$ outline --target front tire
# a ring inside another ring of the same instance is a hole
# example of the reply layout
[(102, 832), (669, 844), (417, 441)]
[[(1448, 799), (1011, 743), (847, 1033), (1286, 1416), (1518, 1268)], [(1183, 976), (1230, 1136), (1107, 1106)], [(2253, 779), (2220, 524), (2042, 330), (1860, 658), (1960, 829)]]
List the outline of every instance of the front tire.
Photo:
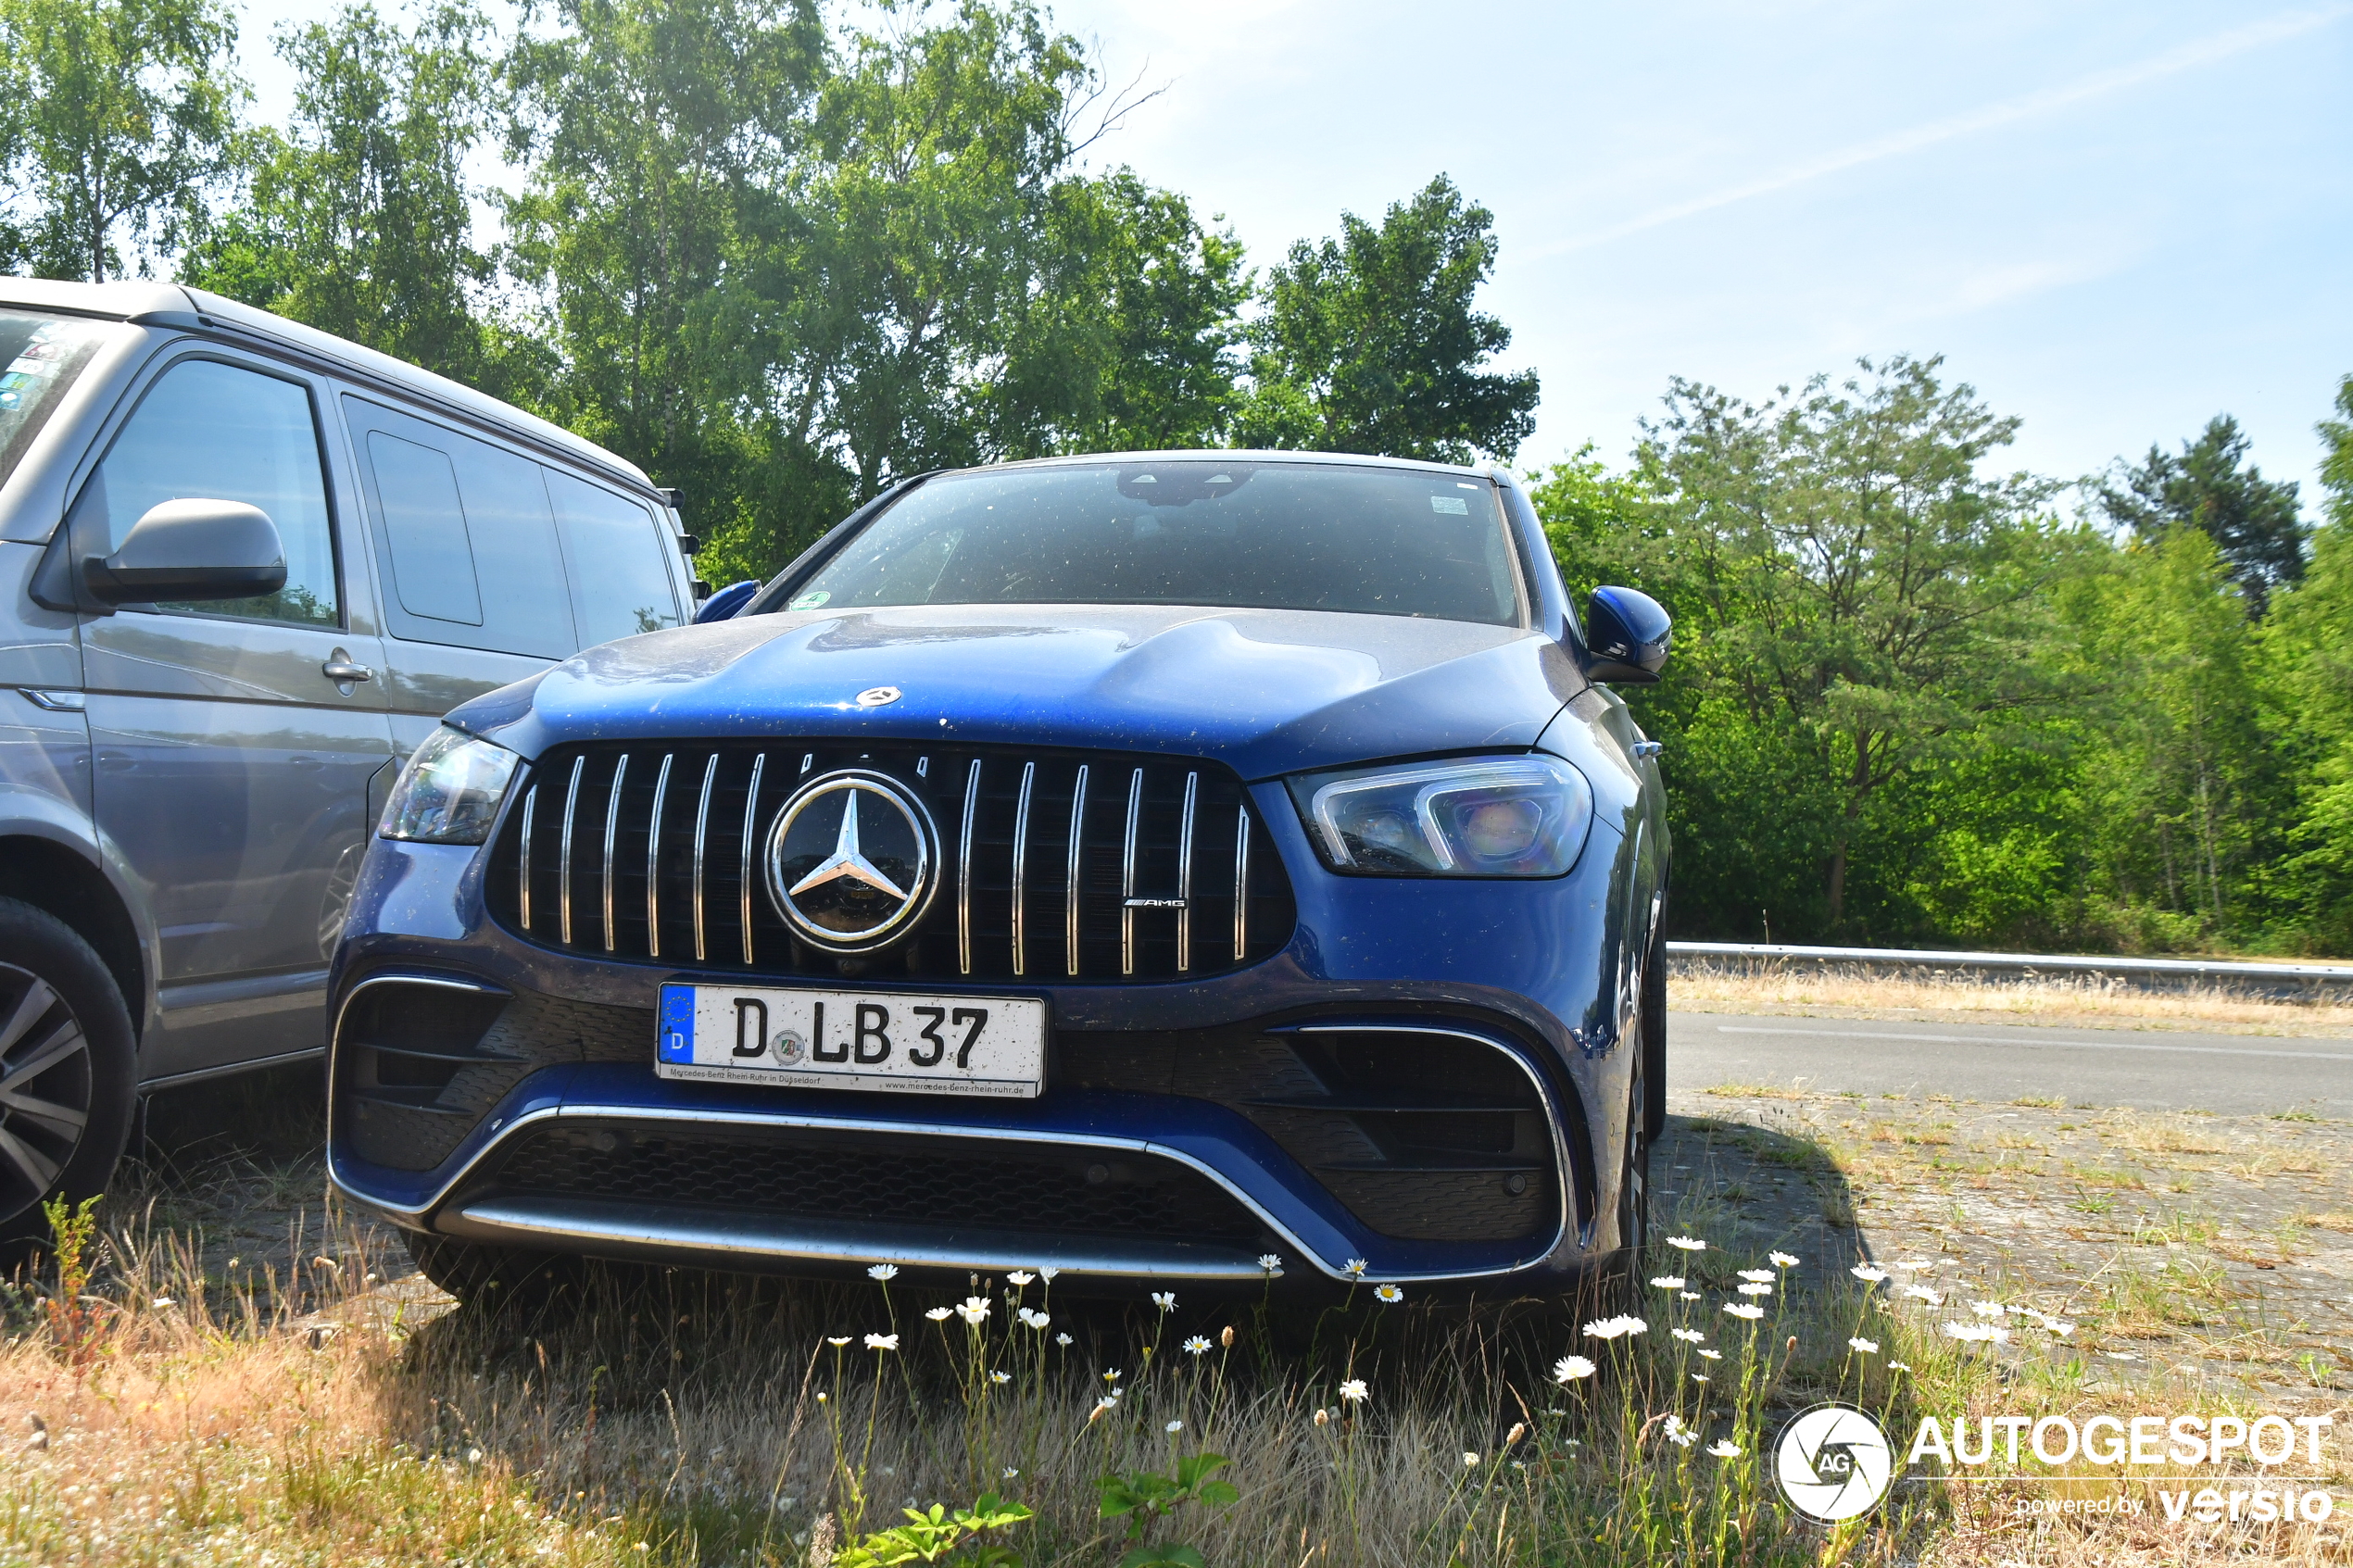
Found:
[(0, 1253), (16, 1254), (48, 1233), (41, 1205), (58, 1197), (74, 1205), (103, 1191), (121, 1157), (132, 1123), (135, 1094), (135, 1049), (129, 1010), (112, 975), (88, 942), (56, 917), (19, 900), (0, 897)]

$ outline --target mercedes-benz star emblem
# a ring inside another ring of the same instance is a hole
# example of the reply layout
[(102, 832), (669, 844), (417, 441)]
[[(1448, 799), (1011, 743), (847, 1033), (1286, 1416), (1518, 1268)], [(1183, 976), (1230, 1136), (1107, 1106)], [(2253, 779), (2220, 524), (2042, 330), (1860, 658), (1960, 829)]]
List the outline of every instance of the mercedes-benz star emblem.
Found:
[(856, 695), (855, 701), (859, 707), (870, 709), (887, 705), (899, 700), (902, 695), (900, 689), (894, 686), (886, 685), (865, 689)]
[(916, 922), (935, 889), (937, 832), (922, 799), (886, 775), (863, 770), (842, 770), (809, 780), (787, 800), (769, 835), (765, 863), (769, 892), (778, 910), (798, 935), (828, 951), (846, 954), (872, 951), (904, 935)]

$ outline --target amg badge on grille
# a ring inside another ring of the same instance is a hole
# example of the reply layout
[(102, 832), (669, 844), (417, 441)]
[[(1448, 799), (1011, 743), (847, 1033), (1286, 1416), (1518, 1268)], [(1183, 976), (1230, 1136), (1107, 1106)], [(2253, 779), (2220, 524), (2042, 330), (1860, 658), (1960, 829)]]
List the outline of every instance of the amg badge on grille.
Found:
[(778, 911), (799, 937), (827, 951), (847, 954), (873, 951), (912, 929), (937, 887), (937, 831), (923, 800), (886, 774), (854, 768), (826, 773), (807, 782), (786, 801), (770, 834), (765, 859), (767, 887)]

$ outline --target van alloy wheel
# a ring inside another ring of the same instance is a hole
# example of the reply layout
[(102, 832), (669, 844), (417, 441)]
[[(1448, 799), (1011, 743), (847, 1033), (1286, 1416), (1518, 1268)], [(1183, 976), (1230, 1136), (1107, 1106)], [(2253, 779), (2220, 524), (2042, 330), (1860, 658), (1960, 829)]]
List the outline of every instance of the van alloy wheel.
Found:
[(20, 1214), (50, 1191), (81, 1146), (90, 1118), (93, 1085), (90, 1050), (80, 1019), (59, 992), (34, 972), (0, 961), (0, 1216)]

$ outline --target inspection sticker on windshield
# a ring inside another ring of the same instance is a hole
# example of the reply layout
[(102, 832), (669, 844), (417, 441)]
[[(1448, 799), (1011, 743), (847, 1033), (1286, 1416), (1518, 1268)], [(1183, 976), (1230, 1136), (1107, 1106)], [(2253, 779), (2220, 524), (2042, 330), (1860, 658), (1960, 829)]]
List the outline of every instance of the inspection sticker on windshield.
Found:
[(673, 984), (661, 986), (656, 1072), (663, 1078), (891, 1092), (1034, 1098), (1041, 1090), (1048, 1016), (1041, 999)]
[(1468, 515), (1467, 502), (1465, 498), (1457, 496), (1433, 495), (1428, 498), (1433, 513), (1461, 516)]

